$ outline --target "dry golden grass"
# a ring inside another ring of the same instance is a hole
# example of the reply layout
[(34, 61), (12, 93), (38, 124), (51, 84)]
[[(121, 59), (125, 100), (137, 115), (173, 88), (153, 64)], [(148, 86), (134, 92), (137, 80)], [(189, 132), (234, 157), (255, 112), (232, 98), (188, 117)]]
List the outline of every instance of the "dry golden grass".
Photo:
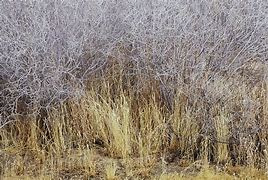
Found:
[[(211, 83), (205, 89), (198, 85), (181, 84), (181, 86), (177, 86), (173, 99), (164, 99), (159, 82), (141, 77), (134, 78), (135, 82), (140, 78), (144, 80), (143, 85), (139, 90), (133, 88), (133, 79), (128, 80), (118, 70), (110, 71), (111, 76), (103, 80), (92, 81), (84, 97), (77, 101), (71, 100), (62, 104), (42, 117), (24, 116), (0, 130), (0, 169), (1, 179), (155, 179), (267, 179), (267, 111), (267, 81), (253, 88), (238, 78), (219, 77), (217, 81)], [(246, 133), (242, 135), (236, 132), (240, 129), (244, 129)], [(257, 132), (253, 129), (258, 127), (262, 127)]]

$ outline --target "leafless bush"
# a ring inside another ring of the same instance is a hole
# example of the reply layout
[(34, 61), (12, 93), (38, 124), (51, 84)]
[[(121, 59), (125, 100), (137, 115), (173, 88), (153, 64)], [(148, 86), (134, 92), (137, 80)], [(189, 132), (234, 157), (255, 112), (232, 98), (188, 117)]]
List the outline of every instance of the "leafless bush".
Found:
[[(0, 108), (1, 113), (0, 126), (6, 124), (10, 118), (5, 117), (19, 113), (19, 109), (24, 112), (37, 109), (41, 106), (48, 108), (54, 103), (63, 101), (71, 97), (78, 97), (83, 93), (84, 81), (90, 81), (90, 75), (104, 68), (106, 63), (111, 56), (124, 65), (124, 61), (131, 61), (133, 66), (124, 68), (127, 75), (149, 74), (162, 83), (164, 93), (169, 93), (174, 84), (180, 83), (189, 84), (192, 88), (196, 87), (203, 88), (207, 93), (206, 85), (220, 77), (240, 75), (252, 80), (248, 83), (253, 84), (264, 79), (267, 73), (259, 66), (252, 67), (252, 63), (257, 63), (267, 67), (268, 37), (268, 8), (265, 0), (256, 0), (238, 1), (234, 0), (222, 1), (206, 0), (202, 1), (192, 0), (151, 0), (147, 1), (139, 0), (113, 0), (109, 1), (97, 0), (80, 0), (74, 1), (68, 0), (12, 1), (0, 1)], [(136, 87), (140, 87), (140, 82), (136, 82)], [(258, 78), (252, 78), (258, 73)]]

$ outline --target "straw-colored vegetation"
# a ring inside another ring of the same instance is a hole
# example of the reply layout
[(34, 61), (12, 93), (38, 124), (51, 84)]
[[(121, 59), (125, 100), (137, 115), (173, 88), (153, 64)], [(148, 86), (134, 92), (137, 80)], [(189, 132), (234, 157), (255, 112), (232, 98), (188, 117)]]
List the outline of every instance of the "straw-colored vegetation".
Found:
[[(23, 179), (89, 179), (93, 178), (120, 179), (126, 178), (149, 179), (223, 179), (244, 178), (249, 179), (254, 178), (265, 179), (267, 166), (266, 141), (265, 136), (266, 128), (259, 132), (241, 138), (239, 143), (233, 142), (230, 131), (238, 124), (233, 124), (231, 120), (234, 116), (228, 109), (232, 105), (242, 108), (243, 99), (236, 98), (221, 105), (216, 104), (207, 109), (201, 100), (190, 102), (188, 95), (177, 89), (172, 110), (168, 110), (162, 101), (158, 89), (157, 83), (153, 81), (147, 81), (144, 90), (138, 93), (134, 94), (131, 89), (123, 88), (121, 78), (110, 81), (96, 81), (87, 91), (85, 96), (77, 101), (70, 100), (62, 104), (56, 109), (49, 112), (42, 118), (24, 116), (0, 130), (1, 144), (1, 173), (4, 179), (14, 178)], [(257, 89), (251, 89), (242, 85), (232, 90), (233, 96), (238, 97), (248, 96), (254, 98), (263, 103), (262, 107), (267, 107), (265, 83)], [(210, 122), (214, 124), (212, 131), (215, 136), (201, 131), (204, 123), (202, 117), (212, 118)], [(215, 82), (218, 89), (224, 88), (231, 80)], [(256, 116), (256, 111), (247, 111), (249, 116)], [(266, 127), (266, 122), (262, 120), (262, 127)], [(245, 123), (246, 127), (251, 125)]]
[(109, 0), (46, 0), (10, 1), (0, 1), (0, 179), (161, 179), (268, 179), (268, 26), (268, 8), (266, 0)]

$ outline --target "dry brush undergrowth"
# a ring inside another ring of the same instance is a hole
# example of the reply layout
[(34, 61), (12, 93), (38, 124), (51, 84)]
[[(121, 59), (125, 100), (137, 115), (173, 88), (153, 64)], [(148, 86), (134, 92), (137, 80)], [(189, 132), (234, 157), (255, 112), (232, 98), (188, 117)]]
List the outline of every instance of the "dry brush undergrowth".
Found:
[(146, 1), (100, 1), (83, 0), (73, 1), (66, 0), (60, 1), (43, 0), (39, 1), (0, 1), (0, 173), (4, 178), (15, 177), (22, 178), (59, 179), (76, 178), (80, 179), (96, 178), (119, 179), (123, 177), (163, 179), (186, 178), (191, 175), (201, 178), (221, 178), (226, 179), (235, 177), (250, 178), (264, 178), (267, 170), (267, 145), (268, 81), (267, 77), (268, 17), (266, 0), (231, 1), (215, 1), (211, 0), (199, 1), (164, 0)]
[[(124, 75), (117, 71), (113, 71), (115, 79), (97, 80), (92, 82), (84, 97), (78, 100), (71, 100), (46, 113), (45, 117), (24, 117), (16, 122), (10, 124), (0, 131), (1, 143), (1, 173), (5, 176), (17, 176), (27, 174), (32, 177), (49, 178), (60, 178), (76, 177), (80, 178), (107, 177), (113, 178), (126, 177), (138, 177), (142, 178), (149, 177), (170, 178), (174, 177), (181, 178), (190, 174), (194, 175), (209, 164), (214, 165), (219, 171), (243, 176), (243, 170), (229, 169), (240, 165), (252, 169), (262, 169), (265, 173), (267, 166), (267, 106), (267, 84), (264, 82), (253, 88), (245, 84), (241, 79), (222, 77), (220, 81), (215, 81), (209, 84), (206, 90), (187, 84), (180, 84), (173, 95), (174, 102), (170, 108), (169, 102), (163, 100), (163, 93), (159, 91), (159, 83), (153, 80), (143, 81), (144, 85), (143, 90), (134, 93), (133, 89), (123, 85), (132, 83), (122, 81)], [(208, 102), (208, 97), (204, 96), (205, 90), (211, 95), (216, 101)], [(224, 91), (226, 99), (218, 99), (217, 96)], [(256, 171), (255, 174), (246, 174), (245, 177), (254, 176), (262, 172)], [(210, 175), (200, 174), (204, 178)]]

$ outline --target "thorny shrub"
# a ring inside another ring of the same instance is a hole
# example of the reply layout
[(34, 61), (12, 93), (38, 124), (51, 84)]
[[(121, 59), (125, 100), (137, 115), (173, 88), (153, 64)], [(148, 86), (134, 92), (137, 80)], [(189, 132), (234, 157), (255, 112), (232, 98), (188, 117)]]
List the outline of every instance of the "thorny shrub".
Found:
[[(226, 76), (233, 77), (241, 75), (243, 81), (253, 86), (263, 81), (267, 81), (268, 35), (268, 6), (266, 0), (247, 0), (243, 1), (231, 0), (224, 1), (206, 0), (113, 0), (106, 1), (102, 0), (48, 0), (8, 1), (0, 1), (0, 127), (11, 121), (17, 115), (22, 113), (31, 114), (37, 112), (40, 107), (49, 108), (56, 103), (62, 102), (69, 98), (82, 96), (85, 87), (85, 83), (91, 80), (92, 75), (103, 71), (111, 59), (115, 59), (124, 71), (127, 77), (139, 75), (150, 76), (159, 81), (163, 92), (168, 97), (172, 97), (173, 87), (186, 85), (189, 94), (197, 88), (201, 88), (206, 101), (210, 101), (214, 90), (208, 85)], [(138, 80), (132, 87), (136, 89), (142, 88), (142, 84)], [(218, 99), (226, 97), (225, 91), (216, 93)]]

